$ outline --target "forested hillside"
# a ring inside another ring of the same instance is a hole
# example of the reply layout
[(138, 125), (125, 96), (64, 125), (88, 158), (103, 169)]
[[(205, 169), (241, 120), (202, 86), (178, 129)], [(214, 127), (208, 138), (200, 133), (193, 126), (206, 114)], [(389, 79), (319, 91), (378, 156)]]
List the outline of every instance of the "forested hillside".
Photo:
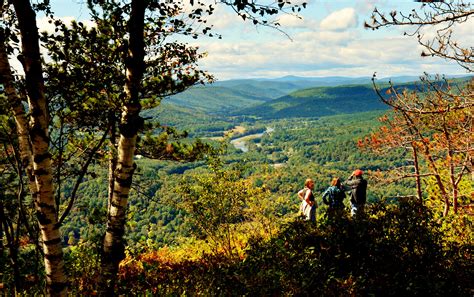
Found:
[[(224, 87), (215, 86), (213, 87), (195, 87), (181, 94), (177, 95), (165, 100), (169, 102), (183, 107), (190, 108), (200, 111), (205, 111), (211, 113), (227, 113), (242, 106), (252, 105), (263, 102), (269, 99), (268, 97), (263, 97), (262, 94), (256, 94), (246, 91), (231, 89)], [(222, 98), (226, 98), (226, 100), (222, 100)]]
[(240, 111), (239, 113), (258, 116), (264, 118), (308, 117), (315, 117), (339, 114), (342, 113), (354, 113), (372, 110), (379, 110), (388, 108), (384, 104), (379, 101), (371, 86), (367, 85), (359, 85), (355, 86), (323, 87), (314, 88), (296, 91), (286, 96), (246, 109)]
[[(263, 80), (258, 79), (219, 81), (211, 85), (194, 87), (180, 94), (164, 99), (165, 103), (172, 105), (171, 110), (179, 108), (184, 110), (188, 109), (197, 113), (198, 117), (200, 113), (222, 117), (240, 117), (244, 116), (271, 119), (293, 117), (315, 117), (347, 113), (354, 113), (375, 110), (382, 110), (388, 108), (379, 98), (375, 92), (369, 78), (346, 78), (342, 77), (312, 78), (284, 77), (279, 79)], [(396, 77), (392, 79), (381, 79), (376, 81), (382, 84), (382, 93), (389, 89), (388, 80), (397, 84), (399, 90), (407, 89), (414, 90), (420, 87), (420, 82), (416, 83), (416, 77)], [(469, 80), (469, 76), (464, 77), (451, 78), (453, 85), (462, 84)], [(151, 113), (151, 117), (159, 114)], [(178, 112), (177, 117), (181, 116)], [(158, 109), (167, 109), (162, 107)]]
[[(381, 113), (377, 112), (343, 116), (326, 117), (319, 119), (301, 119), (258, 122), (258, 125), (273, 127), (274, 131), (259, 138), (254, 139), (248, 143), (249, 152), (244, 153), (227, 143), (228, 148), (221, 157), (226, 166), (241, 164), (244, 171), (253, 181), (255, 185), (267, 187), (272, 196), (283, 198), (287, 206), (286, 215), (294, 213), (297, 205), (295, 194), (306, 178), (311, 177), (316, 180), (316, 188), (320, 193), (326, 188), (333, 175), (345, 178), (356, 168), (367, 170), (383, 170), (393, 166), (402, 165), (392, 162), (400, 159), (396, 153), (388, 157), (380, 157), (360, 152), (356, 145), (357, 140), (376, 128), (372, 124)], [(192, 175), (194, 171), (201, 171), (208, 167), (205, 162), (187, 163), (180, 163), (139, 159), (137, 162), (138, 166), (140, 191), (132, 194), (130, 212), (131, 220), (127, 234), (131, 245), (141, 245), (151, 241), (157, 247), (163, 244), (171, 244), (186, 234), (182, 215), (163, 203), (163, 196), (173, 200), (173, 193), (183, 176)], [(75, 241), (87, 238), (89, 230), (88, 222), (80, 222), (84, 209), (100, 214), (106, 194), (106, 188), (103, 182), (105, 178), (105, 171), (95, 170), (99, 177), (82, 183), (79, 197), (93, 197), (86, 200), (79, 199), (77, 211), (65, 228), (65, 234), (75, 234)], [(373, 184), (369, 192), (369, 199), (374, 201), (384, 197), (393, 197), (399, 194), (410, 193), (403, 187), (392, 186), (381, 189)], [(153, 200), (152, 207), (146, 206)]]
[[(326, 209), (320, 196), (335, 175), (345, 180), (353, 170), (358, 168), (375, 174), (369, 177), (368, 199), (371, 204), (397, 202), (399, 198), (415, 194), (414, 181), (410, 180), (387, 184), (378, 178), (376, 173), (407, 165), (405, 150), (392, 150), (388, 154), (380, 155), (361, 150), (357, 144), (360, 139), (377, 130), (380, 125), (377, 121), (385, 112), (386, 108), (376, 97), (369, 86), (354, 85), (337, 87), (320, 87), (300, 90), (268, 103), (297, 101), (296, 109), (309, 106), (307, 114), (291, 113), (291, 107), (280, 113), (260, 113), (260, 109), (253, 109), (253, 115), (264, 115), (256, 118), (236, 114), (233, 118), (215, 114), (214, 106), (206, 109), (204, 104), (199, 109), (194, 106), (186, 107), (165, 100), (158, 108), (147, 111), (143, 115), (164, 125), (187, 131), (192, 138), (199, 137), (222, 150), (217, 156), (222, 164), (219, 170), (236, 170), (238, 180), (246, 181), (245, 191), (260, 189), (261, 202), (271, 204), (269, 211), (281, 222), (294, 220), (298, 212), (298, 200), (295, 194), (302, 186), (305, 179), (309, 177), (314, 179), (318, 205), (318, 218), (325, 218)], [(126, 231), (126, 237), (131, 255), (150, 252), (150, 258), (159, 249), (171, 250), (192, 249), (194, 253), (213, 253), (204, 246), (204, 251), (194, 245), (201, 245), (200, 239), (209, 235), (206, 231), (200, 231), (189, 212), (175, 204), (184, 196), (180, 188), (193, 186), (197, 177), (211, 178), (214, 168), (210, 159), (194, 162), (180, 162), (137, 159), (137, 176), (132, 186)], [(103, 232), (107, 194), (107, 171), (98, 163), (93, 169), (94, 177), (88, 177), (80, 184), (74, 208), (63, 227), (63, 243), (67, 251), (66, 256), (82, 269), (89, 269), (85, 263), (78, 263), (74, 258), (77, 253), (94, 253), (98, 240)], [(271, 132), (246, 140), (248, 151), (244, 152), (230, 144), (231, 137), (223, 137), (237, 125), (244, 129), (233, 133), (232, 138), (269, 128)], [(74, 186), (71, 180), (62, 186), (62, 192), (65, 197), (69, 197)], [(131, 275), (123, 279), (124, 285), (134, 280), (136, 267), (126, 267)], [(226, 93), (218, 93), (214, 100), (227, 101)], [(197, 193), (188, 198), (197, 202), (208, 197), (198, 198)], [(341, 228), (349, 228), (350, 222), (344, 222)], [(79, 270), (74, 273), (80, 278), (84, 270)], [(170, 252), (163, 257), (178, 257)], [(184, 289), (186, 284), (180, 284), (176, 290)], [(241, 248), (236, 242), (232, 247), (237, 250)], [(210, 246), (218, 247), (221, 243), (217, 241)], [(234, 187), (236, 180), (232, 180), (228, 186)], [(175, 272), (169, 271), (170, 275), (161, 277), (171, 277)], [(317, 233), (316, 238), (327, 236)], [(259, 246), (258, 249), (276, 248)], [(136, 286), (141, 286), (139, 281), (134, 281)], [(284, 257), (293, 257), (289, 254)]]

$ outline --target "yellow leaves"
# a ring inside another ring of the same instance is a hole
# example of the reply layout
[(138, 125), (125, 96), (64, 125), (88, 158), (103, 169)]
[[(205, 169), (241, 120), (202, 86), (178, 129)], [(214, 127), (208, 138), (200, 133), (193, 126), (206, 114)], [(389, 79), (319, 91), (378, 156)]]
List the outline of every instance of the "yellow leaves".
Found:
[(423, 143), (419, 141), (412, 141), (411, 143), (412, 147), (417, 148), (415, 149), (419, 149), (423, 148)]

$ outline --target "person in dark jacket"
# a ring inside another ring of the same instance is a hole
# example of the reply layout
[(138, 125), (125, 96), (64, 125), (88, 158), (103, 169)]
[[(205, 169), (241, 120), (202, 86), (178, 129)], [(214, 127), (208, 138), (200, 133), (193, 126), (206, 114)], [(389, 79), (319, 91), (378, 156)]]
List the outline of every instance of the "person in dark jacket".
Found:
[(366, 202), (367, 181), (362, 177), (363, 171), (357, 168), (352, 174), (345, 182), (344, 185), (350, 188), (351, 215), (352, 216), (363, 213)]
[(343, 201), (345, 197), (345, 194), (343, 186), (342, 186), (340, 178), (336, 177), (331, 181), (331, 185), (330, 187), (326, 189), (322, 196), (323, 200), (324, 203), (329, 206), (328, 211), (330, 213), (340, 212), (344, 207)]

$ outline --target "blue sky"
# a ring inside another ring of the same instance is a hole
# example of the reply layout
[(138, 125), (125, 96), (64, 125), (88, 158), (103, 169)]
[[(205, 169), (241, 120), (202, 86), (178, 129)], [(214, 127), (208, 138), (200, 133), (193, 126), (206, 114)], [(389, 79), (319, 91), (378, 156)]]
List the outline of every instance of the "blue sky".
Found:
[[(421, 49), (414, 37), (404, 36), (402, 28), (387, 28), (375, 31), (363, 29), (363, 24), (369, 17), (375, 7), (382, 11), (409, 11), (414, 8), (419, 8), (422, 4), (411, 1), (362, 0), (358, 1), (335, 0), (331, 1), (318, 1), (310, 0), (306, 9), (301, 12), (301, 19), (288, 15), (279, 16), (281, 27), (292, 39), (274, 29), (253, 26), (249, 21), (244, 22), (230, 10), (223, 6), (218, 6), (216, 13), (208, 21), (214, 25), (214, 31), (221, 34), (223, 39), (203, 37), (197, 40), (188, 41), (207, 53), (207, 57), (200, 62), (201, 68), (206, 69), (220, 79), (263, 77), (279, 77), (288, 75), (307, 76), (370, 76), (375, 72), (381, 77), (390, 77), (402, 75), (422, 75), (424, 71), (433, 74), (465, 74), (464, 70), (456, 64), (437, 58), (420, 58)], [(52, 4), (57, 16), (84, 20), (88, 19), (88, 12), (84, 4), (79, 0), (51, 0)], [(456, 37), (468, 46), (472, 46), (474, 39), (474, 21), (470, 21), (455, 28)], [(46, 20), (40, 20), (39, 26), (46, 24)], [(427, 30), (426, 36), (434, 34)]]

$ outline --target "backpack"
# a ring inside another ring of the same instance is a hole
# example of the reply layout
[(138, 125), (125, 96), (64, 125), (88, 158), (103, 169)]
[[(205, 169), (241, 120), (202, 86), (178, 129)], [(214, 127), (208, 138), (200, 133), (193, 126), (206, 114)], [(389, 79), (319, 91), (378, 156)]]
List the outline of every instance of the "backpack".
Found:
[(328, 201), (326, 201), (326, 195), (323, 196), (323, 201), (331, 207), (342, 207), (343, 205), (343, 199), (345, 198), (345, 194), (343, 190), (334, 186), (331, 186), (327, 191)]
[(334, 190), (333, 205), (335, 207), (343, 207), (343, 201), (346, 195), (345, 194), (344, 190), (339, 188), (336, 188), (335, 192)]

